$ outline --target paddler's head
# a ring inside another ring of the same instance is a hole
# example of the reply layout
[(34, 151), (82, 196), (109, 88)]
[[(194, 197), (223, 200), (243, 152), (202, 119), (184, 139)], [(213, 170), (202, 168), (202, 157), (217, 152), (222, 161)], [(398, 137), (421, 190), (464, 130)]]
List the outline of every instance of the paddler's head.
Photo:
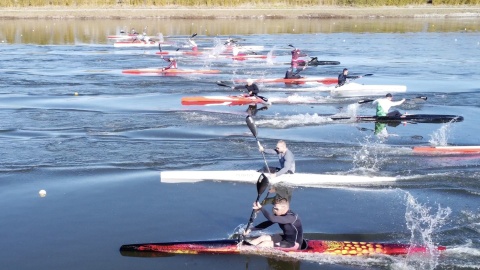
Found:
[(346, 68), (343, 69), (343, 74), (346, 75), (348, 74), (348, 69)]
[(274, 199), (273, 204), (273, 214), (278, 216), (285, 215), (289, 210), (289, 203), (290, 203), (288, 199), (281, 196), (282, 195), (277, 194)]
[(279, 153), (284, 153), (288, 150), (287, 147), (286, 142), (282, 140), (279, 140), (277, 143), (275, 150)]
[(386, 94), (386, 98), (390, 100), (392, 100), (393, 97), (391, 93), (387, 93), (389, 94)]
[(250, 79), (250, 78), (246, 80), (247, 84), (248, 86), (249, 84), (249, 86), (253, 84), (254, 80), (253, 82), (253, 79)]

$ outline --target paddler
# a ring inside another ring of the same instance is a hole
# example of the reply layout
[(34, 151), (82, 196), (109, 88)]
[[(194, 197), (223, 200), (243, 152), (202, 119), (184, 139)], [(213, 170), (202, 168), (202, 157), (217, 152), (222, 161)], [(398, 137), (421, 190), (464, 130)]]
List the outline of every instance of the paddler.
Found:
[(338, 76), (338, 83), (336, 87), (339, 87), (344, 85), (347, 81), (347, 79), (355, 79), (362, 78), (362, 76), (352, 76), (348, 75), (348, 71), (349, 72), (347, 68), (344, 68), (342, 72)]
[(303, 77), (297, 74), (300, 72), (298, 71), (294, 73), (292, 68), (289, 68), (286, 72), (285, 77), (283, 78), (288, 79), (298, 79)]
[(287, 194), (283, 194), (278, 190), (274, 199), (272, 212), (268, 211), (258, 202), (254, 202), (253, 209), (257, 211), (261, 211), (267, 220), (255, 226), (250, 230), (247, 231), (243, 234), (248, 235), (252, 231), (265, 229), (276, 223), (278, 224), (282, 231), (282, 234), (264, 235), (249, 241), (244, 241), (244, 244), (268, 248), (279, 248), (283, 250), (297, 250), (301, 248), (303, 241), (303, 229), (300, 217), (290, 210), (290, 203), (291, 197)]
[(401, 105), (404, 101), (405, 103), (405, 99), (395, 102), (392, 101), (393, 97), (391, 93), (389, 93), (383, 98), (382, 98), (374, 100), (372, 104), (376, 105), (376, 116), (400, 117), (402, 114), (397, 110), (390, 112), (389, 111), (392, 106), (396, 106)]
[(246, 85), (232, 86), (233, 91), (234, 90), (243, 89), (247, 89), (248, 95), (251, 96), (258, 96), (259, 90), (258, 86), (254, 83), (253, 79), (248, 78), (246, 82), (248, 83)]
[(170, 69), (177, 69), (177, 63), (176, 59), (172, 58), (174, 57), (169, 57), (168, 59), (162, 58), (165, 60), (170, 63), (167, 67), (162, 68), (162, 71)]
[[(269, 154), (277, 154), (279, 159), (280, 167), (272, 167), (268, 168), (268, 170), (273, 178), (285, 174), (295, 174), (295, 161), (293, 153), (288, 149), (285, 141), (279, 140), (277, 144), (275, 149), (266, 149), (261, 145), (259, 145), (259, 151)], [(267, 168), (265, 167), (260, 171), (267, 172)]]
[(300, 49), (294, 48), (291, 52), (291, 57), (292, 55), (291, 62), (291, 68), (294, 69), (298, 68), (298, 66), (305, 66), (305, 61), (298, 58), (301, 57), (308, 56), (300, 51)]

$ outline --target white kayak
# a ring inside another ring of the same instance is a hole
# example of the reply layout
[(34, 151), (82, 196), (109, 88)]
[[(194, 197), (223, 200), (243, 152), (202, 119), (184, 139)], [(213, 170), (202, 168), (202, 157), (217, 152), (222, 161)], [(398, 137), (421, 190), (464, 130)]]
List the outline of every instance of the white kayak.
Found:
[(118, 48), (133, 47), (153, 47), (158, 48), (159, 44), (163, 47), (167, 46), (171, 46), (171, 44), (167, 43), (163, 43), (156, 41), (148, 40), (150, 41), (135, 40), (131, 40), (133, 41), (118, 41), (114, 43), (114, 47)]
[[(366, 184), (386, 182), (392, 182), (398, 179), (394, 177), (367, 176), (351, 175), (317, 174), (299, 173), (294, 174), (285, 174), (278, 177), (269, 178), (270, 183), (274, 184), (280, 182), (286, 183), (295, 186), (312, 186), (326, 184), (332, 185), (337, 184)], [(217, 181), (243, 182), (248, 183), (256, 183), (260, 175), (260, 173), (254, 170), (233, 170), (229, 171), (164, 171), (160, 173), (160, 181), (164, 183), (191, 183), (208, 180)], [(268, 176), (268, 172), (264, 175)]]
[(389, 93), (403, 93), (407, 91), (407, 87), (403, 85), (367, 85), (355, 83), (351, 82), (340, 87), (335, 88), (330, 91), (331, 96), (344, 97), (349, 97), (370, 96), (383, 96)]

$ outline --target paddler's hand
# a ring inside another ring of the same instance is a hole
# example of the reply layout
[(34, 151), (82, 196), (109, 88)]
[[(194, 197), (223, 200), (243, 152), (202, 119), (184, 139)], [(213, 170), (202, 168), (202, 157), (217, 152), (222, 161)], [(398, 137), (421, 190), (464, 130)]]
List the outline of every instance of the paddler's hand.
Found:
[(250, 234), (251, 230), (249, 228), (248, 230), (243, 232), (244, 237), (245, 236)]
[(262, 207), (262, 205), (257, 201), (256, 200), (253, 204), (253, 207), (252, 208), (257, 211), (261, 209)]
[(259, 145), (259, 150), (260, 152), (264, 152), (264, 150), (265, 150), (263, 146)]

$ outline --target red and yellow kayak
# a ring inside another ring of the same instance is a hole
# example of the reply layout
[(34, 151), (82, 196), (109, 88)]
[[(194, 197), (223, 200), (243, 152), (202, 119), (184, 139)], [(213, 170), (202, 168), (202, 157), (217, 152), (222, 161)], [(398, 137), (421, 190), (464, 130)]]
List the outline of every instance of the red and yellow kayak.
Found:
[(204, 105), (208, 106), (215, 105), (239, 105), (262, 104), (270, 104), (266, 98), (258, 96), (246, 96), (240, 95), (242, 96), (204, 96), (184, 97), (180, 100), (182, 105)]
[(143, 69), (136, 69), (122, 70), (122, 73), (126, 74), (139, 75), (173, 75), (194, 74), (215, 74), (220, 73), (220, 70), (209, 70), (181, 69), (168, 69), (164, 70), (161, 68), (147, 68)]
[(413, 147), (413, 151), (418, 153), (439, 154), (480, 154), (480, 146), (415, 146), (417, 147)]
[[(404, 255), (414, 253), (425, 253), (429, 251), (428, 247), (420, 246), (414, 246), (407, 244), (364, 242), (338, 241), (314, 240), (306, 240), (300, 250), (269, 249), (243, 245), (237, 240), (224, 240), (196, 241), (188, 242), (174, 242), (158, 243), (138, 244), (122, 245), (120, 249), (121, 254), (125, 256), (131, 256), (154, 257), (163, 254), (249, 254), (269, 255), (277, 251), (277, 253), (294, 254), (324, 254), (344, 256), (358, 256), (383, 255)], [(436, 247), (437, 251), (442, 251), (446, 249), (444, 246)]]

